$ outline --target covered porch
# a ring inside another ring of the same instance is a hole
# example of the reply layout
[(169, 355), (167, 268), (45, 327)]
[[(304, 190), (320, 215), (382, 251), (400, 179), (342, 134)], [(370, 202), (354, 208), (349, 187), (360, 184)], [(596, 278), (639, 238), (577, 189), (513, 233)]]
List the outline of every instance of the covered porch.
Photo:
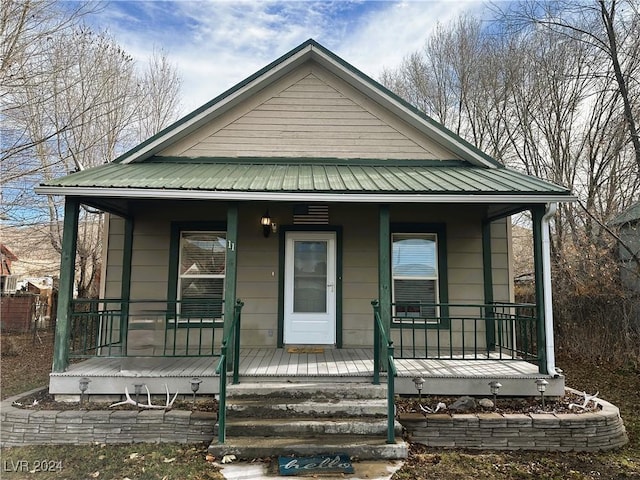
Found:
[(422, 394), (455, 395), (484, 395), (488, 393), (488, 382), (496, 380), (503, 384), (501, 394), (518, 396), (537, 395), (535, 380), (543, 378), (550, 382), (549, 395), (562, 395), (564, 388), (564, 377), (542, 371), (547, 367), (545, 341), (535, 304), (492, 303), (488, 304), (423, 304), (419, 302), (392, 302), (389, 309), (392, 314), (387, 328), (382, 322), (379, 301), (371, 301), (371, 347), (355, 348), (338, 348), (334, 346), (283, 346), (279, 348), (247, 347), (243, 338), (242, 317), (243, 303), (239, 301), (232, 305), (230, 322), (211, 319), (225, 311), (224, 301), (173, 302), (145, 300), (99, 299), (76, 299), (70, 301), (68, 332), (68, 364), (64, 370), (52, 372), (50, 379), (50, 393), (59, 396), (78, 396), (80, 378), (90, 379), (88, 395), (115, 396), (123, 395), (126, 387), (131, 393), (136, 385), (144, 385), (154, 394), (164, 394), (167, 387), (173, 393), (190, 394), (190, 378), (201, 378), (198, 394), (217, 395), (224, 391), (227, 377), (234, 383), (279, 382), (294, 388), (302, 382), (334, 382), (387, 383), (397, 394), (417, 394), (413, 378), (420, 377), (426, 379)]

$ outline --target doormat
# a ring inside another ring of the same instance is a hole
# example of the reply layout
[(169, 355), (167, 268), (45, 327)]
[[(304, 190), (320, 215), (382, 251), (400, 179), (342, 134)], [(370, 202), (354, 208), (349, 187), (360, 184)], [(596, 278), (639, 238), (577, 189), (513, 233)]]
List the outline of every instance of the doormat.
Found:
[(279, 474), (287, 476), (303, 476), (307, 475), (312, 476), (331, 473), (354, 474), (354, 469), (348, 454), (343, 453), (327, 454), (306, 457), (288, 457), (278, 456)]
[(324, 353), (324, 348), (322, 347), (289, 347), (287, 350), (288, 353), (302, 354), (306, 353), (307, 354), (312, 353), (317, 354)]

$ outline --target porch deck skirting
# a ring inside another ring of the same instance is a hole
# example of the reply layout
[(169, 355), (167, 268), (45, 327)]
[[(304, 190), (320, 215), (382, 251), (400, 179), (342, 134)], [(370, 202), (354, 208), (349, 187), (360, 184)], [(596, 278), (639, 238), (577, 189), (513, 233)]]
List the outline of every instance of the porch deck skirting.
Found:
[[(201, 379), (199, 394), (219, 394), (219, 376), (215, 374), (218, 357), (198, 357), (176, 358), (142, 357), (105, 358), (96, 357), (77, 363), (71, 364), (65, 372), (50, 374), (50, 394), (79, 396), (78, 384), (81, 377), (91, 378), (87, 395), (122, 395), (126, 386), (131, 393), (134, 384), (145, 384), (152, 393), (164, 394), (167, 387), (171, 393), (191, 394), (190, 378), (197, 377)], [(555, 378), (540, 374), (536, 365), (521, 360), (509, 359), (484, 358), (472, 359), (395, 359), (398, 374), (395, 383), (396, 394), (416, 394), (413, 378), (421, 376), (426, 380), (422, 394), (489, 395), (488, 381), (499, 380), (503, 385), (500, 395), (538, 395), (535, 379), (544, 378), (550, 381), (547, 395), (562, 395), (564, 388), (564, 377)], [(358, 382), (369, 383), (373, 381), (373, 350), (365, 348), (339, 349), (326, 348), (323, 353), (289, 353), (287, 349), (266, 348), (240, 349), (239, 381), (283, 381), (299, 382), (304, 381), (323, 382)]]

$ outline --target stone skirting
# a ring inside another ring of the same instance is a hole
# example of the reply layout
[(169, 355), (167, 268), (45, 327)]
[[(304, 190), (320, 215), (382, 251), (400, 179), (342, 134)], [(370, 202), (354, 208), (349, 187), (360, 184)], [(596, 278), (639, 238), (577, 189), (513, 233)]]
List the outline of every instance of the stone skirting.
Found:
[(428, 446), (471, 449), (502, 450), (582, 451), (602, 451), (618, 448), (627, 443), (628, 439), (618, 408), (608, 402), (598, 399), (601, 410), (577, 414), (559, 414), (547, 413), (513, 414), (484, 413), (476, 414), (430, 414), (426, 416), (417, 413), (401, 414), (399, 420), (408, 433), (410, 441)]
[(47, 410), (32, 410), (13, 407), (12, 403), (24, 397), (36, 393), (39, 389), (4, 400), (1, 404), (0, 415), (0, 443), (2, 447), (12, 446), (54, 444), (90, 444), (95, 442), (108, 444), (145, 443), (187, 443), (210, 442), (214, 437), (214, 431), (218, 415), (214, 412), (195, 412), (180, 410), (143, 410), (139, 411), (127, 410), (104, 411), (100, 410), (71, 410), (67, 411)]
[[(608, 402), (598, 399), (601, 410), (579, 414), (500, 414), (494, 413), (472, 414), (431, 414), (427, 416), (420, 414), (401, 414), (398, 419), (408, 433), (410, 441), (434, 447), (497, 450), (594, 451), (608, 450), (623, 446), (628, 440), (618, 408)], [(90, 444), (96, 442), (110, 444), (147, 442), (187, 443), (212, 442), (217, 416), (215, 412), (195, 412), (179, 410), (144, 410), (140, 411), (118, 410), (111, 411), (77, 410), (62, 411), (21, 409), (12, 406), (13, 402), (39, 391), (35, 390), (4, 400), (0, 405), (0, 446), (13, 446), (49, 444)]]

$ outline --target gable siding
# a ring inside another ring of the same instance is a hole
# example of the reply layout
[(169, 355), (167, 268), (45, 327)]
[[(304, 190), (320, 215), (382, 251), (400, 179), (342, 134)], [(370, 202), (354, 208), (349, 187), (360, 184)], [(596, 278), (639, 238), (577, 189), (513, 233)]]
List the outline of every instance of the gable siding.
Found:
[(313, 157), (346, 158), (422, 159), (437, 160), (457, 158), (438, 145), (429, 143), (414, 129), (342, 81), (317, 66), (307, 66), (282, 80), (214, 121), (210, 124), (165, 150), (162, 155), (230, 157)]

